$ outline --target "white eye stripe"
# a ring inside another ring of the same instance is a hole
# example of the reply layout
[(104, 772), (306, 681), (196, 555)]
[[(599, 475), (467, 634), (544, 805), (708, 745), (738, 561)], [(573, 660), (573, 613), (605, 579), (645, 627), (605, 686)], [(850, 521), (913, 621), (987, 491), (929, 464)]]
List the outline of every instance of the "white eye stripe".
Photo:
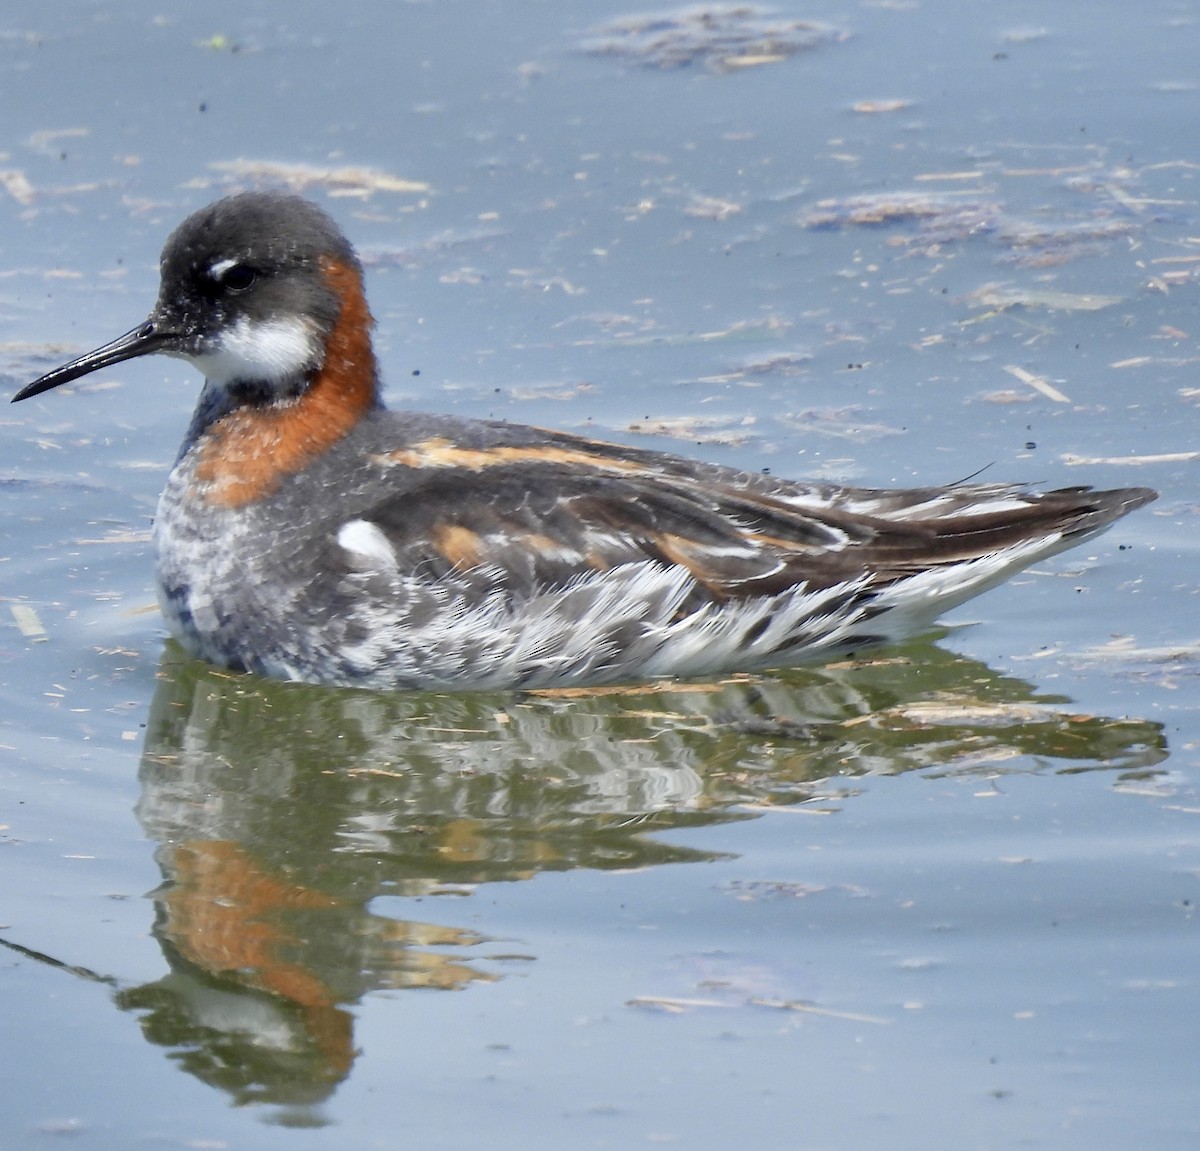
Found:
[(220, 282), (231, 269), (238, 266), (242, 261), (230, 258), (226, 258), (214, 262), (208, 269), (210, 277), (216, 282)]

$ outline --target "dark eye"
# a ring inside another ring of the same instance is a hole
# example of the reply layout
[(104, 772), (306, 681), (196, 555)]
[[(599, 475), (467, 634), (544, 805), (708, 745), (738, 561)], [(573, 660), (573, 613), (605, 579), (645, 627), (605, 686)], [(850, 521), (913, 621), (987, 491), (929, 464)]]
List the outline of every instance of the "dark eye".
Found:
[(249, 289), (258, 280), (258, 272), (253, 268), (244, 264), (234, 264), (223, 272), (218, 278), (218, 282), (223, 288), (232, 293), (241, 293)]

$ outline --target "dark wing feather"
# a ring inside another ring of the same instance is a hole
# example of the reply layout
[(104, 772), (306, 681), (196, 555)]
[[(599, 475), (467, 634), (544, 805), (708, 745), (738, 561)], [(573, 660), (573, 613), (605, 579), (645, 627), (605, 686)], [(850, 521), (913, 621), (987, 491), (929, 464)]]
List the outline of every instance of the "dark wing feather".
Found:
[(380, 526), (394, 547), (400, 569), (506, 586), (514, 593), (563, 585), (582, 573), (648, 559), (689, 568), (701, 599), (776, 593), (802, 582), (811, 587), (831, 586), (870, 573), (882, 585), (922, 569), (961, 562), (1042, 537), (1062, 536), (1064, 547), (1100, 530), (1120, 516), (1154, 497), (1146, 488), (1099, 492), (1080, 487), (1039, 494), (1012, 485), (975, 485), (884, 491), (788, 482), (662, 454), (546, 432), (527, 444), (505, 440), (462, 448), (439, 439), (438, 466), (403, 468), (403, 496), (385, 499), (363, 517)]

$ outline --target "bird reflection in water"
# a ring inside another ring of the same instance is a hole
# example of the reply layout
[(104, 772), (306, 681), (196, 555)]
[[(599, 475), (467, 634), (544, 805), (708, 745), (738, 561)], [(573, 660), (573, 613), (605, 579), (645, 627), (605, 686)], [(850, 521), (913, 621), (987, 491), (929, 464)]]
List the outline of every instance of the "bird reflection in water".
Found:
[(1148, 772), (1168, 754), (1159, 724), (1078, 715), (1022, 683), (924, 642), (873, 660), (777, 675), (561, 693), (377, 694), (280, 683), (220, 672), (168, 650), (148, 724), (137, 813), (163, 868), (154, 931), (171, 969), (162, 980), (118, 991), (118, 1005), (138, 1013), (146, 1036), (190, 1072), (241, 1102), (282, 1105), (295, 1122), (319, 1122), (319, 1104), (351, 1073), (355, 1055), (351, 1008), (372, 990), (401, 988), (460, 989), (497, 978), (533, 958), (466, 929), (385, 915), (433, 894), (469, 894), (477, 884), (525, 879), (545, 870), (624, 868), (704, 860), (713, 856), (648, 833), (753, 816), (754, 807), (835, 799), (852, 803), (855, 776), (926, 769), (991, 775), (1038, 770)]

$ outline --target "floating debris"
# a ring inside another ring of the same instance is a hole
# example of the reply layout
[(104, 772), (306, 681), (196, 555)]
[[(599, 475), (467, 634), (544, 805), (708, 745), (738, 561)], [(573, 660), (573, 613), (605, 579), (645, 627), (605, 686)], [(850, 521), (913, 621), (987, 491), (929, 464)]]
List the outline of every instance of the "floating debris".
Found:
[(811, 229), (828, 229), (858, 226), (878, 226), (917, 221), (929, 227), (930, 231), (963, 237), (998, 228), (1002, 210), (1000, 204), (976, 199), (965, 199), (950, 193), (902, 192), (888, 192), (821, 200), (800, 218), (801, 226)]
[(63, 149), (62, 142), (67, 139), (88, 137), (92, 130), (83, 127), (62, 129), (43, 129), (32, 132), (28, 138), (27, 145), (30, 149), (41, 154), (55, 158), (61, 154)]
[(693, 194), (689, 202), (683, 209), (684, 214), (695, 217), (722, 221), (743, 211), (743, 206), (737, 202), (706, 195)]
[(769, 376), (777, 376), (790, 377), (802, 374), (813, 359), (812, 353), (805, 351), (780, 353), (763, 358), (750, 359), (740, 367), (723, 373), (698, 378), (695, 382), (705, 384), (744, 382), (756, 377)]
[(223, 34), (216, 34), (195, 42), (195, 47), (204, 50), (219, 53), (237, 54), (242, 51), (242, 47), (238, 42)]
[[(423, 238), (415, 238), (408, 244), (367, 244), (358, 249), (359, 258), (365, 267), (406, 267), (423, 266), (449, 258), (457, 251), (485, 245), (506, 234), (502, 229), (490, 227), (447, 229)], [(462, 279), (453, 282), (480, 283), (486, 278), (484, 273), (467, 265), (458, 270)], [(453, 276), (455, 272), (444, 273)]]
[(639, 995), (626, 1001), (626, 1006), (677, 1015), (704, 1009), (727, 1009), (747, 1006), (801, 1013), (852, 1022), (886, 1025), (890, 1022), (887, 1018), (826, 1008), (805, 1001), (756, 996), (747, 998), (740, 1002), (698, 997)]
[(1033, 287), (1006, 286), (989, 282), (964, 297), (971, 305), (1002, 311), (1017, 307), (1034, 308), (1062, 311), (1097, 311), (1121, 303), (1121, 297), (1088, 293), (1077, 293)]
[(1055, 402), (1064, 403), (1071, 403), (1070, 398), (1043, 378), (1035, 375), (1016, 365), (1008, 365), (1003, 368), (1004, 371), (1020, 380)]
[(1002, 42), (1009, 44), (1016, 45), (1032, 43), (1050, 37), (1050, 32), (1049, 28), (1038, 26), (1030, 26), (1026, 27), (1016, 27), (1002, 34)]
[(509, 388), (509, 393), (514, 399), (522, 401), (535, 400), (573, 400), (593, 390), (593, 385), (585, 380), (573, 384), (559, 383), (551, 383), (524, 385), (515, 385)]
[[(1117, 216), (1108, 204), (1090, 208), (1080, 218), (1036, 220), (1010, 215), (1000, 201), (981, 197), (977, 188), (967, 193), (908, 191), (891, 191), (820, 200), (800, 216), (800, 226), (813, 230), (916, 225), (915, 235), (895, 239), (896, 244), (912, 244), (918, 252), (936, 245), (982, 237), (1006, 251), (1005, 259), (1020, 266), (1039, 267), (1055, 266), (1100, 250), (1114, 239), (1133, 233), (1138, 221), (1127, 215)], [(936, 173), (920, 179), (977, 179), (983, 174), (972, 171), (960, 173)]]
[[(72, 541), (75, 546), (124, 545), (134, 545), (139, 546), (150, 543), (153, 537), (151, 529), (143, 529), (117, 528), (112, 529), (101, 536), (93, 538), (77, 538)], [(153, 607), (158, 608), (156, 603)]]
[(854, 102), (851, 106), (852, 111), (862, 114), (876, 114), (891, 113), (903, 110), (912, 106), (912, 100), (898, 99), (865, 99)]
[(753, 439), (755, 433), (749, 430), (756, 422), (754, 416), (704, 419), (693, 416), (650, 418), (627, 425), (627, 431), (639, 434), (664, 436), (688, 441), (697, 444), (742, 445)]
[(18, 603), (13, 603), (9, 605), (15, 623), (22, 636), (35, 642), (45, 642), (48, 637), (46, 632), (35, 609), (26, 604)]
[(1048, 224), (1006, 217), (1002, 221), (997, 233), (997, 241), (1011, 252), (1007, 258), (1012, 262), (1026, 267), (1046, 267), (1059, 265), (1103, 250), (1106, 242), (1129, 234), (1135, 229), (1135, 220), (1108, 216), (1103, 210), (1097, 210), (1087, 219), (1075, 222), (1060, 221)]
[(782, 423), (807, 433), (814, 433), (857, 443), (864, 443), (878, 439), (902, 434), (902, 430), (888, 425), (863, 419), (859, 406), (846, 406), (838, 408), (824, 408), (785, 413), (780, 418)]
[(980, 397), (983, 401), (998, 404), (1012, 404), (1033, 402), (1035, 397), (1028, 392), (1011, 389), (1000, 389), (985, 393)]
[(377, 192), (420, 194), (431, 189), (427, 183), (405, 179), (373, 168), (352, 166), (326, 167), (305, 164), (240, 159), (213, 163), (208, 166), (231, 181), (261, 181), (283, 186), (294, 192), (302, 192), (314, 187), (322, 187), (333, 196), (353, 196), (365, 198)]
[(694, 997), (660, 996), (643, 995), (634, 997), (626, 1001), (626, 1006), (653, 1010), (671, 1014), (683, 1014), (701, 1008), (728, 1008), (735, 1005), (718, 1000)]
[[(716, 680), (685, 683), (673, 680), (653, 681), (637, 684), (637, 692), (641, 695), (661, 694), (682, 695), (695, 694), (706, 695), (728, 686), (740, 686), (758, 681), (755, 676), (745, 673), (739, 673), (727, 678)], [(581, 687), (555, 688), (534, 688), (522, 693), (532, 698), (569, 699), (600, 698), (607, 696), (626, 696), (631, 691), (628, 684)]]
[(942, 692), (927, 700), (915, 701), (889, 709), (889, 718), (921, 726), (971, 725), (975, 727), (1050, 724), (1057, 726), (1072, 719), (1054, 706), (1025, 701), (985, 701), (960, 693)]
[(883, 1026), (891, 1022), (889, 1018), (825, 1008), (806, 1001), (766, 998), (758, 997), (749, 1000), (750, 1005), (772, 1009), (801, 1013), (852, 1022), (866, 1023)]
[(1101, 665), (1118, 675), (1145, 681), (1153, 681), (1165, 686), (1176, 686), (1182, 681), (1193, 682), (1200, 674), (1200, 642), (1183, 640), (1175, 644), (1158, 646), (1139, 646), (1133, 636), (1117, 636), (1108, 642), (1075, 654), (1071, 657), (1076, 666), (1089, 667)]
[(32, 204), (36, 196), (36, 190), (24, 172), (18, 169), (2, 169), (0, 173), (0, 187), (20, 204), (27, 205)]
[(700, 6), (629, 16), (592, 28), (580, 48), (588, 54), (620, 57), (643, 67), (673, 70), (700, 64), (716, 72), (725, 73), (739, 69), (784, 61), (797, 53), (846, 40), (849, 34), (828, 24), (782, 18), (770, 10), (753, 5)]
[(539, 292), (547, 292), (553, 290), (561, 291), (568, 296), (577, 296), (585, 294), (587, 289), (559, 275), (554, 275), (536, 269), (514, 268), (509, 270), (509, 286), (522, 289), (532, 289)]
[(1066, 453), (1061, 456), (1062, 462), (1068, 466), (1097, 466), (1101, 465), (1112, 466), (1139, 466), (1186, 462), (1200, 458), (1200, 451), (1178, 452), (1122, 456), (1088, 457)]
[(838, 892), (860, 898), (870, 896), (866, 888), (852, 884), (806, 883), (797, 881), (753, 880), (734, 880), (724, 885), (724, 889), (743, 901), (759, 901), (765, 899), (783, 898), (798, 899), (829, 892)]

